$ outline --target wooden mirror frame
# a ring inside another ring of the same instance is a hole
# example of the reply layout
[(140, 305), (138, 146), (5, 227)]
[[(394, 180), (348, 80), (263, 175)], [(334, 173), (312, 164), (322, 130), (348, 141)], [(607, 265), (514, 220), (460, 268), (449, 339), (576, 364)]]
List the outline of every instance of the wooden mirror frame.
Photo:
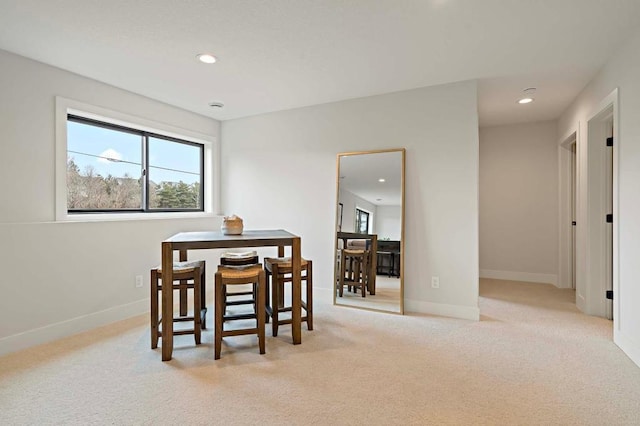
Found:
[[(405, 160), (406, 152), (405, 148), (390, 149), (363, 151), (348, 152), (338, 153), (336, 163), (336, 210), (336, 214), (334, 231), (336, 234), (334, 240), (334, 264), (333, 287), (333, 305), (343, 306), (372, 311), (388, 313), (404, 314), (404, 275), (405, 253)], [(393, 153), (395, 152), (401, 153), (401, 215), (400, 219), (401, 223), (400, 236), (400, 261), (399, 270), (400, 278), (399, 305), (399, 312), (354, 305), (344, 304), (337, 303), (337, 285), (336, 278), (338, 275), (338, 264), (337, 260), (338, 242), (339, 239), (337, 234), (340, 230), (342, 226), (342, 217), (339, 217), (338, 208), (340, 204), (340, 160), (344, 157), (371, 154)]]

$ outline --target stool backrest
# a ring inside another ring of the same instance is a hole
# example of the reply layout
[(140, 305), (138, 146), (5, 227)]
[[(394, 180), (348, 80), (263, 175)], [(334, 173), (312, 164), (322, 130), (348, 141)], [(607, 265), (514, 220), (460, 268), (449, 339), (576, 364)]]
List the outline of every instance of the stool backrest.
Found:
[(256, 256), (242, 257), (220, 257), (220, 264), (226, 266), (247, 266), (257, 264), (259, 263), (259, 258), (256, 254)]

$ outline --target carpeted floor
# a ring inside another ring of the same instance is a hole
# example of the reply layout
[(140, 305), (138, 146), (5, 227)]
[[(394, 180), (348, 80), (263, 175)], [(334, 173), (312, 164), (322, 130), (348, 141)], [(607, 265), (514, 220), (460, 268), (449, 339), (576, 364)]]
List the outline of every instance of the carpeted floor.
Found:
[(189, 425), (428, 425), (636, 425), (640, 423), (640, 369), (612, 343), (612, 322), (580, 314), (573, 303), (573, 292), (548, 285), (491, 280), (481, 280), (481, 322), (475, 322), (423, 315), (394, 315), (334, 306), (316, 296), (315, 331), (303, 331), (303, 344), (293, 346), (286, 326), (277, 338), (267, 338), (267, 354), (260, 356), (253, 338), (228, 338), (220, 360), (214, 362), (211, 329), (204, 334), (202, 346), (194, 347), (191, 336), (177, 336), (173, 361), (162, 363), (160, 350), (150, 350), (147, 315), (0, 358), (0, 425), (47, 424), (72, 425), (108, 424)]

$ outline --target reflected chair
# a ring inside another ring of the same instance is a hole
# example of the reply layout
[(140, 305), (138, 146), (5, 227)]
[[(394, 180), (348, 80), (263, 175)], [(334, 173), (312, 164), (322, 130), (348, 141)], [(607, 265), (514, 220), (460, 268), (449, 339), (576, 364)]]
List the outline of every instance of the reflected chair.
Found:
[[(267, 294), (266, 307), (267, 322), (272, 318), (272, 336), (276, 337), (278, 333), (278, 326), (293, 323), (291, 318), (283, 318), (279, 315), (288, 312), (292, 312), (292, 301), (288, 305), (285, 301), (285, 285), (292, 282), (292, 265), (290, 256), (281, 258), (264, 258)], [(312, 293), (313, 289), (312, 268), (312, 260), (301, 259), (301, 280), (305, 285), (305, 300), (301, 300), (301, 306), (304, 311), (305, 315), (301, 316), (301, 320), (307, 323), (307, 330), (313, 330), (313, 298)], [(271, 286), (271, 299), (269, 303), (269, 289)]]
[[(265, 353), (265, 315), (266, 286), (265, 273), (260, 263), (244, 266), (220, 265), (215, 275), (215, 317), (214, 358), (219, 360), (221, 353), (222, 337), (255, 334), (258, 338), (260, 355)], [(233, 286), (245, 285), (251, 284), (253, 288), (251, 292), (240, 292), (246, 295), (251, 294), (251, 298), (233, 304), (253, 304), (252, 312), (232, 313), (227, 313), (227, 307), (233, 303), (227, 299), (233, 292), (228, 289)], [(224, 325), (227, 321), (248, 320), (256, 319), (256, 327), (224, 330)]]
[[(180, 312), (178, 316), (174, 316), (173, 322), (193, 322), (193, 328), (174, 330), (172, 334), (177, 335), (193, 334), (197, 345), (201, 343), (201, 331), (205, 326), (205, 318), (206, 310), (202, 308), (202, 299), (201, 301), (202, 290), (205, 285), (205, 261), (173, 262), (173, 279), (172, 290), (176, 290), (180, 292)], [(162, 277), (162, 272), (161, 265), (151, 270), (151, 349), (157, 348), (159, 338), (163, 336), (160, 328), (161, 320), (159, 313), (159, 301), (158, 299), (162, 292), (163, 286), (168, 284), (163, 282), (160, 284)], [(187, 290), (193, 290), (193, 315), (188, 315), (183, 306), (186, 307), (186, 302)]]
[(340, 273), (338, 279), (338, 292), (340, 297), (343, 297), (343, 291), (345, 284), (349, 291), (356, 291), (360, 287), (362, 297), (366, 296), (368, 277), (368, 262), (370, 254), (368, 250), (363, 250), (341, 249), (340, 258)]

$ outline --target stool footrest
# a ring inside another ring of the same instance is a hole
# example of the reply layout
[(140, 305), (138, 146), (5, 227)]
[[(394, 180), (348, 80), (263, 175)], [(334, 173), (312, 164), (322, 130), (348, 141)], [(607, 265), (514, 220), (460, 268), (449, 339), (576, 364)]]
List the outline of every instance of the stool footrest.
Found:
[[(292, 324), (292, 319), (290, 318), (286, 319), (278, 319), (278, 325), (285, 325)], [(306, 322), (308, 319), (308, 317), (306, 316), (302, 316), (301, 318), (301, 322)]]
[(256, 319), (256, 314), (254, 313), (248, 313), (244, 314), (240, 314), (224, 315), (223, 317), (223, 321), (243, 320), (246, 319)]
[[(284, 307), (278, 307), (278, 312), (290, 312), (292, 311), (292, 307), (290, 306), (286, 306)], [(305, 310), (306, 311), (307, 310), (307, 306), (306, 302), (302, 301), (301, 302), (301, 308)], [(266, 308), (270, 315), (271, 314), (273, 313), (273, 309), (271, 306), (267, 306)]]
[(230, 330), (222, 331), (221, 335), (222, 337), (231, 336), (235, 336), (253, 334), (257, 334), (258, 332), (258, 328), (254, 328), (250, 329), (246, 329)]
[[(173, 335), (190, 335), (195, 334), (195, 331), (191, 329), (192, 330), (175, 330), (173, 331)], [(162, 332), (160, 329), (158, 332), (158, 337), (162, 337)]]
[(229, 297), (244, 295), (253, 295), (254, 293), (254, 291), (241, 291), (239, 292), (230, 292), (226, 293), (226, 296)]
[(238, 301), (226, 301), (225, 305), (229, 306), (233, 306), (250, 304), (254, 304), (257, 302), (254, 300), (240, 300)]
[(173, 322), (186, 322), (193, 321), (195, 320), (194, 316), (187, 316), (183, 317), (175, 317), (173, 318)]
[[(195, 320), (194, 316), (190, 316), (186, 317), (174, 317), (173, 320), (174, 323), (179, 322), (190, 322)], [(201, 313), (201, 321), (205, 314), (206, 314), (206, 310), (202, 310)], [(160, 318), (157, 323), (157, 326), (160, 326), (162, 323), (162, 318)]]

